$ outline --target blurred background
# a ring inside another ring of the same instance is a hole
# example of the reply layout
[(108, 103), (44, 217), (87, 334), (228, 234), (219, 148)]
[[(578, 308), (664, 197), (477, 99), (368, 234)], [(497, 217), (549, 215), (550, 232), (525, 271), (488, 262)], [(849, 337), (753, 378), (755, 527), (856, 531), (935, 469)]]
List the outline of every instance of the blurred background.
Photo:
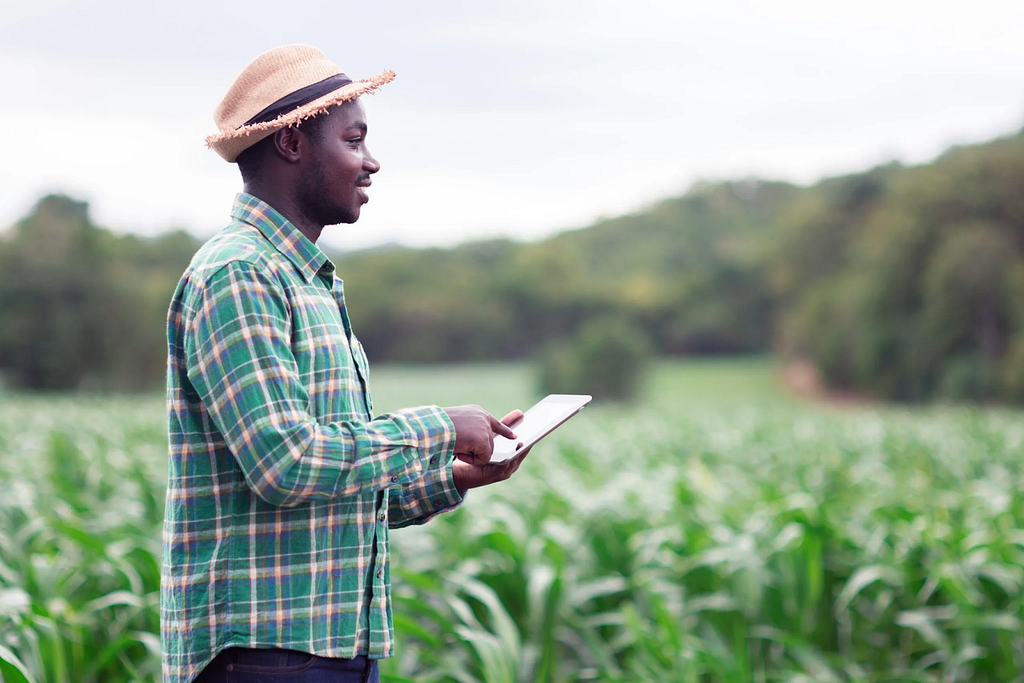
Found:
[(266, 48), (298, 40), (316, 44), (355, 78), (394, 68), (400, 79), (368, 101), (371, 148), (383, 165), (360, 223), (327, 229), (322, 244), (338, 261), (357, 328), (376, 362), (441, 362), (534, 357), (544, 345), (576, 335), (589, 321), (616, 319), (658, 355), (774, 354), (834, 388), (899, 400), (1024, 401), (1024, 344), (1021, 302), (1024, 211), (1022, 207), (1024, 10), (1019, 3), (987, 1), (965, 9), (910, 2), (806, 3), (495, 3), (382, 3), (374, 7), (339, 4), (286, 13), (274, 3), (181, 3), (173, 11), (143, 3), (34, 2), (10, 9), (0, 21), (0, 63), (8, 86), (0, 96), (3, 149), (0, 261), (0, 367), (9, 386), (37, 389), (144, 390), (162, 385), (162, 320), (173, 285), (198, 245), (222, 226), (240, 182), (236, 168), (203, 147), (215, 105), (244, 64)]
[(398, 657), (385, 666), (386, 680), (488, 681), (1015, 680), (1024, 663), (1024, 413), (1024, 6), (1018, 0), (809, 2), (402, 2), (314, 4), (41, 0), (5, 8), (0, 23), (0, 384), (0, 530), (0, 674), (14, 681), (159, 680), (157, 600), (166, 444), (163, 421), (165, 311), (177, 280), (202, 242), (222, 227), (241, 183), (236, 168), (203, 146), (215, 107), (239, 71), (264, 49), (295, 42), (315, 44), (355, 79), (394, 69), (399, 77), (367, 101), (370, 149), (382, 164), (358, 224), (327, 228), (320, 243), (339, 267), (353, 324), (373, 364), (372, 387), (380, 410), (422, 403), (479, 403), (499, 414), (551, 392), (587, 392), (603, 398), (541, 446), (516, 478), (425, 529), (395, 533)]

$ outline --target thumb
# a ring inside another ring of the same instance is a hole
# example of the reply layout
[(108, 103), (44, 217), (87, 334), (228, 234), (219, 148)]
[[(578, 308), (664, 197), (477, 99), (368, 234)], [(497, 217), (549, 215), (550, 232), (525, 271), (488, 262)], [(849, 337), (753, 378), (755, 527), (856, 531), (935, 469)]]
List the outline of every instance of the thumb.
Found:
[(517, 409), (509, 413), (504, 417), (501, 420), (502, 423), (511, 427), (513, 425), (525, 416), (522, 411)]

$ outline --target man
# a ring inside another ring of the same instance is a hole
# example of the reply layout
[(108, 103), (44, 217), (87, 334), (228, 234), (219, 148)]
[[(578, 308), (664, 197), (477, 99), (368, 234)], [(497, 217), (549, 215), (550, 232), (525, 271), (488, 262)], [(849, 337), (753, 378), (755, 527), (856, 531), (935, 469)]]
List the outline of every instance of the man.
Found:
[(220, 132), (206, 140), (223, 158), (240, 166), (245, 191), (236, 198), (230, 224), (198, 251), (175, 292), (168, 316), (168, 396), (170, 459), (165, 519), (161, 611), (165, 682), (273, 681), (282, 674), (290, 681), (378, 681), (376, 660), (393, 654), (388, 528), (420, 523), (460, 505), (467, 490), (510, 477), (527, 453), (501, 464), (488, 464), (495, 434), (515, 438), (508, 426), (522, 414), (517, 410), (500, 422), (479, 407), (419, 407), (373, 418), (365, 355), (350, 326), (340, 278), (316, 243), (325, 225), (356, 222), (378, 164), (366, 148), (367, 122), (359, 97), (394, 79), (392, 72), (354, 83), (319, 51), (309, 46), (287, 46), (264, 53), (244, 69), (214, 114)]

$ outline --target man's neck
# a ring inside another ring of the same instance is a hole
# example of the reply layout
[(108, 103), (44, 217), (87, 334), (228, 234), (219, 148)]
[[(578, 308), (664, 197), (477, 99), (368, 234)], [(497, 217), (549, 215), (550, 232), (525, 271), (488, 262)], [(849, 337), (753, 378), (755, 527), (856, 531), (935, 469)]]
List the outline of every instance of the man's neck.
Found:
[(271, 206), (280, 213), (290, 222), (306, 237), (315, 244), (321, 235), (324, 226), (316, 223), (311, 220), (302, 212), (292, 196), (284, 192), (277, 191), (269, 187), (264, 187), (254, 184), (246, 184), (243, 191), (258, 198)]

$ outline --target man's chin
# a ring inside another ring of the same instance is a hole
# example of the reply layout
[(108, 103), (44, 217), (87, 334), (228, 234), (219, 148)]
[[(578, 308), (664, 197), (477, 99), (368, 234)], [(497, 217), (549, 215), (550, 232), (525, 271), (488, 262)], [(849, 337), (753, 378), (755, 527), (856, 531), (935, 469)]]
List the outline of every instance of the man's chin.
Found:
[(329, 221), (325, 221), (325, 225), (353, 224), (360, 218), (360, 209), (340, 211), (329, 216)]

